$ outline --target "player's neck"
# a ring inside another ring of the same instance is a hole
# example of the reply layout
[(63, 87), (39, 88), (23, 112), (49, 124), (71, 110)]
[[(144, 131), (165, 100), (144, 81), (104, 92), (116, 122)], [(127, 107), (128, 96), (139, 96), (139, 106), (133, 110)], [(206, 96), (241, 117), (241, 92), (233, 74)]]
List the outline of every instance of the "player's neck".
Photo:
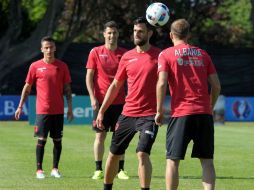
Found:
[(186, 44), (188, 42), (185, 40), (175, 39), (173, 42), (174, 46), (176, 46), (182, 44)]
[(54, 62), (55, 60), (55, 58), (53, 56), (52, 58), (44, 57), (43, 60), (45, 63), (50, 64)]
[(117, 48), (117, 44), (105, 44), (106, 49), (113, 51), (115, 51)]
[(138, 46), (137, 44), (136, 49), (138, 53), (143, 53), (149, 50), (151, 46), (149, 43), (146, 44), (142, 46)]

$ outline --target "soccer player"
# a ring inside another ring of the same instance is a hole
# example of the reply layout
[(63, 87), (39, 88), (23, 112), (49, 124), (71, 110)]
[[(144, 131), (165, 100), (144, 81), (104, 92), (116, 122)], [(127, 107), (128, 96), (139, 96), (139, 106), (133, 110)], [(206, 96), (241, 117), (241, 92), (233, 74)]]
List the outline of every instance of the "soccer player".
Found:
[(68, 105), (67, 118), (70, 122), (73, 118), (71, 88), (70, 84), (71, 80), (67, 65), (63, 62), (55, 58), (54, 54), (56, 50), (55, 41), (51, 37), (47, 36), (42, 38), (41, 43), (41, 51), (43, 54), (43, 58), (31, 64), (27, 76), (22, 92), (20, 101), (15, 114), (16, 121), (19, 119), (22, 112), (22, 107), (30, 92), (33, 84), (35, 84), (37, 93), (36, 98), (36, 123), (35, 134), (38, 138), (36, 149), (36, 161), (37, 167), (36, 178), (41, 179), (46, 178), (42, 167), (44, 152), (44, 148), (47, 141), (48, 134), (50, 131), (50, 136), (53, 140), (54, 145), (53, 152), (53, 168), (51, 172), (51, 176), (58, 178), (62, 177), (58, 169), (58, 168), (62, 147), (63, 125), (64, 103), (63, 94), (65, 93)]
[(114, 178), (117, 172), (118, 162), (121, 157), (125, 152), (130, 142), (136, 133), (140, 132), (139, 141), (136, 151), (139, 163), (138, 170), (141, 190), (149, 190), (151, 181), (152, 167), (150, 159), (150, 151), (157, 135), (158, 127), (155, 123), (154, 118), (156, 111), (156, 92), (157, 70), (157, 60), (160, 50), (157, 48), (150, 45), (149, 41), (153, 33), (151, 26), (148, 23), (145, 18), (141, 17), (134, 21), (134, 43), (136, 47), (124, 54), (120, 61), (117, 73), (107, 92), (98, 114), (96, 122), (98, 127), (102, 129), (104, 128), (103, 119), (104, 119), (106, 110), (119, 95), (120, 90), (127, 79), (128, 93), (126, 97), (123, 111), (117, 122), (115, 131), (112, 138), (110, 150), (107, 160), (105, 169), (104, 186), (104, 190), (111, 190), (113, 185)]
[[(171, 105), (172, 117), (169, 122), (167, 130), (166, 147), (167, 151), (166, 156), (167, 161), (166, 170), (166, 190), (176, 190), (179, 183), (179, 176), (178, 171), (180, 160), (184, 159), (189, 142), (192, 140), (194, 144), (191, 156), (200, 159), (202, 170), (202, 176), (203, 188), (206, 190), (213, 190), (215, 187), (215, 170), (213, 161), (214, 149), (214, 128), (212, 112), (214, 106), (221, 89), (220, 83), (214, 66), (210, 57), (207, 52), (197, 47), (191, 45), (187, 42), (189, 34), (190, 26), (188, 22), (184, 19), (180, 19), (172, 22), (170, 36), (174, 46), (163, 50), (158, 59), (158, 69), (159, 77), (157, 85), (157, 113), (155, 118), (156, 124), (161, 125), (163, 117), (163, 102), (168, 82), (171, 95)], [(210, 95), (209, 94), (208, 82), (211, 86)]]
[[(87, 70), (86, 79), (86, 85), (90, 96), (91, 104), (94, 114), (93, 128), (96, 132), (94, 144), (94, 153), (96, 168), (92, 179), (103, 179), (102, 163), (104, 151), (104, 144), (106, 137), (108, 131), (114, 131), (117, 120), (122, 111), (125, 95), (124, 88), (121, 88), (119, 95), (105, 113), (105, 116), (103, 122), (105, 128), (102, 130), (97, 127), (95, 122), (99, 108), (105, 96), (107, 90), (113, 80), (117, 70), (120, 59), (127, 50), (118, 46), (118, 36), (119, 38), (118, 26), (115, 21), (110, 21), (106, 23), (105, 22), (103, 35), (105, 40), (105, 44), (94, 48), (90, 52), (86, 66)], [(119, 179), (129, 179), (129, 177), (124, 169), (124, 154), (120, 159), (119, 163), (118, 176)]]

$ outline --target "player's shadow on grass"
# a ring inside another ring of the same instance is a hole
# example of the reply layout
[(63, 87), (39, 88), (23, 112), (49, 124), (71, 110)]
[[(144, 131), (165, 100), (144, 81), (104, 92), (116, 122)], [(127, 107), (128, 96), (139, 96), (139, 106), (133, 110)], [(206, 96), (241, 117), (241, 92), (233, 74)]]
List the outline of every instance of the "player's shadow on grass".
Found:
[[(231, 179), (235, 180), (233, 179), (237, 180), (242, 179), (250, 180), (254, 180), (254, 176), (249, 177), (245, 177), (231, 176), (216, 176), (216, 179), (224, 179), (228, 180), (226, 179), (233, 180)], [(201, 176), (179, 176), (180, 179), (201, 179)], [(164, 176), (152, 176), (152, 178), (159, 179), (163, 179), (166, 177)], [(138, 178), (138, 176), (129, 176), (132, 178)]]
[[(234, 179), (242, 179), (253, 180), (254, 178), (254, 177), (245, 177), (231, 176), (216, 176), (216, 179), (231, 179), (229, 180)], [(201, 179), (201, 176), (180, 176), (180, 179)]]
[[(254, 176), (249, 177), (245, 177), (231, 176), (216, 176), (216, 179), (218, 179), (233, 180), (231, 179), (236, 180), (242, 180), (240, 179), (247, 180), (254, 180)], [(201, 179), (201, 176), (179, 176), (180, 179)], [(86, 178), (91, 179), (91, 176), (62, 176), (65, 178)], [(157, 179), (165, 179), (165, 176), (152, 176), (152, 178)], [(139, 177), (137, 176), (130, 176), (131, 179), (139, 179)], [(97, 180), (99, 181), (103, 180), (102, 178), (101, 180)], [(116, 178), (117, 180), (117, 177)]]

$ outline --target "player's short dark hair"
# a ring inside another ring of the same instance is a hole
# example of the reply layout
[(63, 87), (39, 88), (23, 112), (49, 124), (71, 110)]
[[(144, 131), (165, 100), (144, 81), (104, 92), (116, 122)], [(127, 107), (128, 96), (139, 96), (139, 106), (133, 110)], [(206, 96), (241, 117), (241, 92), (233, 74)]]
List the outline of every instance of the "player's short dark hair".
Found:
[(50, 36), (45, 36), (41, 39), (41, 43), (45, 42), (43, 41), (51, 42), (55, 43), (55, 40)]
[(190, 25), (188, 21), (185, 19), (178, 19), (174, 21), (171, 25), (171, 32), (179, 38), (179, 39), (183, 39), (187, 37), (189, 33), (190, 29)]
[(133, 24), (135, 25), (140, 24), (145, 24), (148, 30), (152, 30), (155, 28), (153, 26), (149, 24), (145, 17), (138, 17), (138, 18), (134, 20)]
[(119, 26), (118, 25), (115, 21), (111, 20), (113, 21), (109, 21), (104, 24), (104, 30), (105, 32), (106, 28), (110, 27), (108, 28), (114, 28), (119, 29)]

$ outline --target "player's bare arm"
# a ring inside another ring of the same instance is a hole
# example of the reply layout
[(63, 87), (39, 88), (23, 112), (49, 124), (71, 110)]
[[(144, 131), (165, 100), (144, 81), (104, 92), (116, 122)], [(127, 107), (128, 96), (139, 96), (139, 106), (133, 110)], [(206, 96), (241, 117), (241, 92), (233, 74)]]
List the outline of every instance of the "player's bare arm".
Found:
[(221, 90), (221, 87), (219, 79), (217, 74), (211, 74), (213, 75), (209, 75), (208, 80), (211, 86), (211, 90), (210, 94), (211, 104), (212, 108), (214, 108), (216, 102)]
[(26, 83), (23, 88), (19, 104), (17, 109), (15, 113), (15, 119), (17, 120), (19, 119), (22, 112), (22, 108), (25, 102), (31, 91), (31, 89), (32, 85), (31, 85), (27, 83)]
[(157, 104), (157, 112), (155, 117), (155, 121), (157, 125), (162, 125), (163, 119), (163, 102), (165, 98), (167, 86), (168, 73), (163, 71), (159, 73), (158, 79), (156, 87)]
[(99, 109), (99, 105), (97, 100), (94, 94), (94, 90), (93, 92), (94, 86), (94, 74), (95, 70), (93, 69), (87, 69), (86, 78), (86, 84), (88, 92), (90, 97), (91, 105), (93, 109), (94, 110), (95, 110)]
[(73, 118), (72, 105), (72, 96), (71, 85), (69, 84), (65, 84), (64, 86), (64, 90), (68, 106), (67, 118), (70, 122)]
[(124, 84), (124, 81), (119, 81), (115, 79), (114, 79), (107, 91), (106, 95), (105, 96), (102, 104), (98, 113), (97, 120), (96, 118), (97, 127), (102, 129), (104, 128), (102, 123), (104, 115), (105, 112), (115, 99), (121, 88)]

